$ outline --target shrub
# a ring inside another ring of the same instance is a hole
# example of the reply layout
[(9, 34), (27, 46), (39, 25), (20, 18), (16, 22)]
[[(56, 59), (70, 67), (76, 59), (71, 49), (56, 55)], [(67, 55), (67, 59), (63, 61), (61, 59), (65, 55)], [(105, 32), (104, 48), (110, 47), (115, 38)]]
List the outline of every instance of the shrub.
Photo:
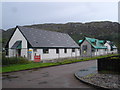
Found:
[(120, 57), (112, 57), (109, 59), (119, 59), (120, 61)]
[(6, 65), (17, 64), (26, 64), (30, 62), (27, 58), (19, 57), (7, 57), (3, 56), (2, 59), (2, 65)]

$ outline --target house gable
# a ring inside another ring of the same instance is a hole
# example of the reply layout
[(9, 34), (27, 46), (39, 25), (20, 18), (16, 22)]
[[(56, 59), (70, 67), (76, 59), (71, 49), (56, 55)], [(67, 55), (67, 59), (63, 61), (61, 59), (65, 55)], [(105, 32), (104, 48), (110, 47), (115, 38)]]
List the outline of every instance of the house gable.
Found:
[(90, 41), (86, 39), (86, 36), (83, 40), (79, 40), (79, 45), (81, 46), (83, 44), (87, 44), (88, 46), (88, 44), (92, 47), (94, 48)]
[(8, 42), (8, 46), (9, 44), (8, 48), (11, 48), (14, 44), (16, 41), (22, 41), (22, 48), (28, 48), (27, 45), (27, 41), (23, 34), (21, 32), (17, 26), (15, 29), (15, 30), (10, 39)]
[(108, 49), (110, 51), (112, 49), (117, 49), (117, 48), (114, 44), (114, 43), (110, 41), (106, 41), (105, 45)]

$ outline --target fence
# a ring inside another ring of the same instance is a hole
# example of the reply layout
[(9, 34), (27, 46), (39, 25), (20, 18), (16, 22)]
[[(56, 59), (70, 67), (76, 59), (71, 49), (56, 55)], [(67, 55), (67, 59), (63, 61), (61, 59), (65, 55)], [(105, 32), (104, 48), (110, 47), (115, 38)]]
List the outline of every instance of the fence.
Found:
[(118, 55), (116, 56), (114, 56), (105, 58), (101, 58), (97, 60), (98, 70), (99, 73), (106, 73), (104, 72), (111, 73), (120, 73), (120, 69), (119, 71), (120, 67), (120, 56)]

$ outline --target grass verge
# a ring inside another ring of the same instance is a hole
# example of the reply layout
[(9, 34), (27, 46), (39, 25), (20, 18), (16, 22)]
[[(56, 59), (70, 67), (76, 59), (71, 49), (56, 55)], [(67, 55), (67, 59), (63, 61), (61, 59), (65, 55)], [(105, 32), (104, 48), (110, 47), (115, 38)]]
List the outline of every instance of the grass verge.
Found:
[(64, 60), (60, 62), (52, 63), (39, 63), (41, 62), (37, 63), (33, 62), (26, 64), (16, 64), (8, 66), (2, 67), (0, 67), (0, 73), (11, 72), (16, 71), (29, 69), (36, 68), (45, 67), (59, 65), (68, 64), (78, 62), (92, 60), (102, 58), (113, 56), (117, 55), (118, 54), (111, 54), (113, 55), (108, 55), (93, 57), (89, 58), (77, 59), (70, 59)]

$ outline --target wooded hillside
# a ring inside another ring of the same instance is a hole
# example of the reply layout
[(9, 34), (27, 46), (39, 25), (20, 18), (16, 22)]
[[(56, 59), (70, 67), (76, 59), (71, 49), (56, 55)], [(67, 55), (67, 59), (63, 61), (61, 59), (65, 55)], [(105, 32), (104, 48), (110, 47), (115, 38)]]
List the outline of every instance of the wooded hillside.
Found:
[[(118, 25), (120, 25), (116, 22), (113, 22), (106, 21), (102, 22), (97, 22), (81, 23), (72, 23), (74, 22), (63, 24), (55, 24), (51, 23), (45, 24), (29, 25), (24, 27), (30, 27), (34, 28), (47, 30), (60, 32), (67, 33), (78, 43), (78, 40), (83, 39), (85, 37), (98, 38), (96, 39), (110, 40), (114, 42), (117, 46), (119, 46), (118, 37)], [(3, 48), (10, 37), (13, 31), (14, 31), (14, 27), (13, 29), (9, 29), (6, 31), (2, 30), (3, 34)]]

